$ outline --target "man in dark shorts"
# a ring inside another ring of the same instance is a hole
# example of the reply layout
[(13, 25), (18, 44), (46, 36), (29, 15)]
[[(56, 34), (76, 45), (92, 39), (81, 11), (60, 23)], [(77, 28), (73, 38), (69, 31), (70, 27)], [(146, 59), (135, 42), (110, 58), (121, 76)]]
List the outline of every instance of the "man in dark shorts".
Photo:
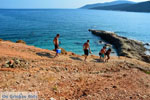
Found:
[[(59, 47), (59, 36), (61, 35), (57, 34), (53, 41), (55, 48), (55, 52)], [(57, 51), (55, 57), (59, 55), (58, 54)]]
[(85, 61), (86, 61), (88, 54), (89, 56), (89, 50), (91, 54), (91, 52), (89, 42), (89, 40), (86, 41), (88, 42), (84, 43), (83, 48), (85, 56), (84, 62)]

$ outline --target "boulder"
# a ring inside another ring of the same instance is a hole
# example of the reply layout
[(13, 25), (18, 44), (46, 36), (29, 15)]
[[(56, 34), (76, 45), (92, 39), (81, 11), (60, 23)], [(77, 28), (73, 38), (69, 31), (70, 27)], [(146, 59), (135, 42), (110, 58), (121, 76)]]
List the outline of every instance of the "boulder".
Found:
[[(126, 57), (133, 58), (144, 61), (149, 63), (150, 61), (149, 62), (150, 57), (145, 54), (146, 48), (145, 48), (143, 43), (139, 41), (129, 39), (125, 37), (119, 36), (115, 33), (114, 32), (110, 32), (101, 30), (93, 30), (89, 29), (90, 32), (91, 30), (92, 34), (93, 34), (101, 37), (104, 41), (109, 43), (113, 45), (116, 49), (117, 50), (117, 54), (120, 56), (124, 56)], [(149, 44), (144, 44), (147, 45)]]
[(72, 53), (72, 55), (75, 55), (75, 53)]
[(22, 40), (18, 40), (18, 41), (15, 42), (18, 43), (26, 44), (26, 42)]
[(5, 68), (9, 68), (9, 64), (3, 64), (2, 67)]
[(61, 49), (61, 54), (67, 55), (67, 51), (63, 48), (59, 48)]
[(3, 41), (1, 38), (0, 41)]

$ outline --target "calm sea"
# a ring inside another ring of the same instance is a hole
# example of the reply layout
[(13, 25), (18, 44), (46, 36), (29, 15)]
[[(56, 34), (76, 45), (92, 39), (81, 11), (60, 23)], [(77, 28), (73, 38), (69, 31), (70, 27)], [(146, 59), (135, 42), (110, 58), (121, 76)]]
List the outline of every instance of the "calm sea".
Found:
[(99, 50), (101, 49), (103, 45), (99, 44), (99, 42), (100, 38), (93, 35), (89, 32), (88, 33), (88, 29), (95, 29), (111, 31), (115, 32), (119, 35), (128, 37), (129, 38), (145, 42), (149, 42), (150, 44), (150, 13), (144, 13), (126, 12), (112, 11), (96, 10), (92, 10), (70, 9), (47, 9), (39, 10), (41, 9), (29, 10), (25, 10), (21, 9), (23, 10), (0, 10), (0, 38), (7, 40), (15, 41), (20, 39), (26, 41), (27, 44), (46, 49), (48, 49), (52, 50), (54, 47), (52, 42), (55, 35), (58, 33), (60, 34), (61, 47), (65, 48), (67, 51), (71, 51), (76, 53), (79, 54), (83, 54), (82, 47), (83, 43), (88, 39), (90, 40), (91, 49), (94, 54), (98, 54)]

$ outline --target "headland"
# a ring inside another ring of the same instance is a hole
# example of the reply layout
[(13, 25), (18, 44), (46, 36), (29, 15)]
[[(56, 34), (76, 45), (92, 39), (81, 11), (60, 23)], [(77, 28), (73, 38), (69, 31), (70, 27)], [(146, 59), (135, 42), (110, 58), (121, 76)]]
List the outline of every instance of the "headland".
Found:
[(150, 56), (145, 53), (147, 49), (145, 48), (143, 43), (139, 41), (133, 40), (127, 38), (122, 36), (118, 36), (116, 33), (107, 31), (99, 30), (95, 30), (89, 29), (90, 32), (92, 32), (92, 34), (99, 36), (105, 41), (113, 45), (117, 51), (117, 54), (120, 56), (124, 56), (130, 58), (132, 58), (144, 61), (150, 63)]

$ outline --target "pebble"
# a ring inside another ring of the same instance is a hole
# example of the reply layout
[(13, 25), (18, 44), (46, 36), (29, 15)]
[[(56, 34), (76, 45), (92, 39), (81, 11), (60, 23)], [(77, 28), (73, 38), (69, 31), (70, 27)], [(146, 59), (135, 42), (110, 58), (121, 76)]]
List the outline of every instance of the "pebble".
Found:
[(113, 86), (112, 88), (117, 88), (117, 86)]
[(55, 98), (51, 97), (50, 100), (57, 100)]
[(9, 64), (4, 64), (4, 67), (9, 68)]
[(21, 84), (17, 81), (16, 82), (17, 84)]
[(132, 99), (132, 97), (129, 98)]
[(15, 60), (16, 65), (17, 64), (20, 64), (20, 61), (19, 60)]
[(45, 69), (41, 67), (40, 70), (44, 70)]
[(37, 86), (33, 84), (32, 87), (36, 87)]
[(60, 100), (67, 100), (63, 97), (60, 97)]
[(31, 74), (29, 74), (29, 77), (31, 77)]
[(4, 62), (7, 64), (10, 62), (8, 61)]
[(12, 60), (10, 60), (10, 65), (13, 65), (14, 63), (14, 61)]
[(123, 74), (123, 77), (126, 77), (127, 75), (128, 74)]

